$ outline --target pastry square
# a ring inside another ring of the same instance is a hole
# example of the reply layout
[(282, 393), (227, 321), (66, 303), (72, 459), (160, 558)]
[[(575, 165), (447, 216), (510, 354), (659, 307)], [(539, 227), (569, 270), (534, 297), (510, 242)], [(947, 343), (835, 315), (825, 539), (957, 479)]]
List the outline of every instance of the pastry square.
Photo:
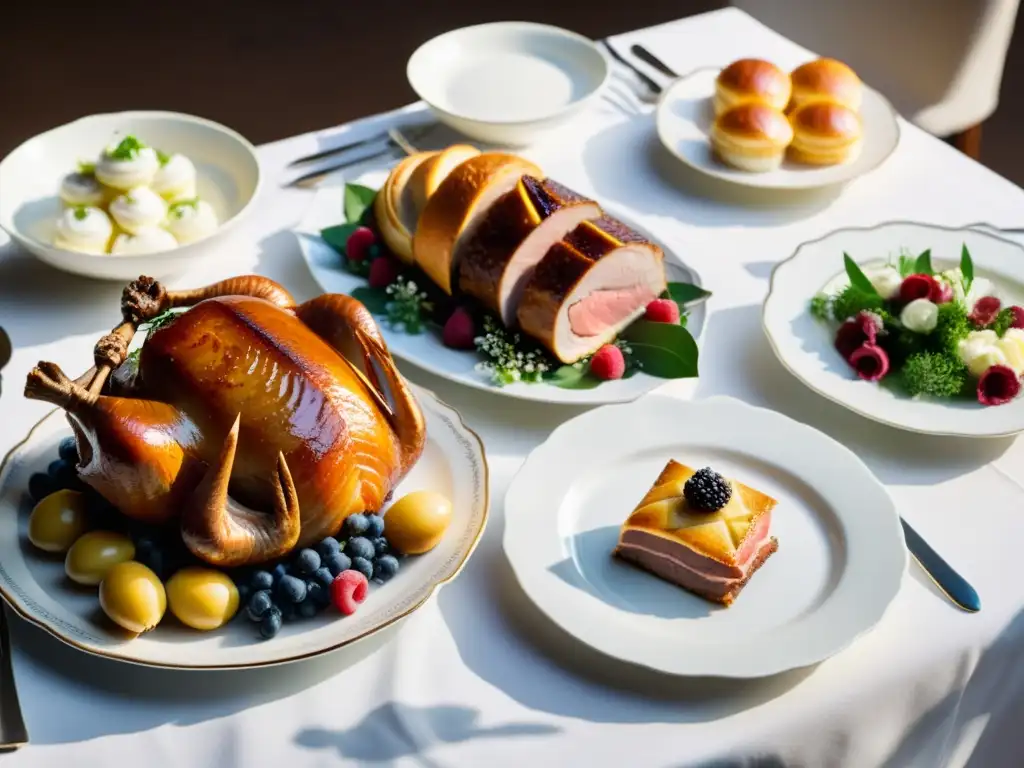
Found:
[(776, 500), (735, 480), (727, 479), (731, 492), (728, 502), (718, 511), (695, 510), (684, 496), (684, 486), (697, 471), (670, 459), (654, 484), (623, 524), (614, 554), (664, 579), (711, 601), (730, 606), (753, 574), (778, 548), (777, 540), (769, 534), (772, 510), (777, 504)]

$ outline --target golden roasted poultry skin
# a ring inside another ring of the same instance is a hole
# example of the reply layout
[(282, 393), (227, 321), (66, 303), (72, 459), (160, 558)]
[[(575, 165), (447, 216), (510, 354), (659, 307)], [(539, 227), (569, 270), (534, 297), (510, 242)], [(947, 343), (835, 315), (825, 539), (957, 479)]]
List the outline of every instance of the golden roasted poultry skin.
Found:
[[(127, 287), (122, 304), (123, 322), (95, 346), (96, 367), (74, 382), (51, 363), (41, 363), (29, 376), (25, 395), (65, 407), (78, 444), (80, 477), (130, 517), (155, 524), (179, 525), (186, 545), (202, 560), (227, 567), (264, 562), (337, 532), (348, 514), (378, 510), (419, 458), (425, 442), (425, 425), (419, 405), (391, 358), (371, 314), (353, 297), (327, 294), (297, 306), (284, 288), (265, 278), (252, 276), (230, 279), (202, 289), (172, 293), (145, 277)], [(191, 307), (148, 335), (136, 362), (127, 357), (127, 344), (138, 325), (173, 307)]]

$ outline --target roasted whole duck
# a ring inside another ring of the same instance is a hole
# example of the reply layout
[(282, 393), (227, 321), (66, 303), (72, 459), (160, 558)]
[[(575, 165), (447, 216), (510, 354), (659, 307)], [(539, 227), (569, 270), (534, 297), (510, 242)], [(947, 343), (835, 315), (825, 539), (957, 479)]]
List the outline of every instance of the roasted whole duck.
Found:
[[(78, 445), (80, 477), (130, 518), (158, 525), (179, 526), (185, 545), (201, 560), (227, 567), (265, 562), (337, 532), (348, 514), (378, 510), (423, 452), (425, 423), (417, 401), (396, 368), (369, 310), (350, 296), (326, 294), (298, 306), (282, 286), (264, 277), (243, 275), (196, 290), (170, 291), (146, 276), (126, 286), (122, 299), (123, 322), (96, 344), (94, 368), (73, 382), (54, 363), (42, 362), (29, 374), (24, 395), (65, 409)], [(128, 356), (128, 347), (139, 326), (182, 306), (188, 309), (149, 333), (139, 355)]]

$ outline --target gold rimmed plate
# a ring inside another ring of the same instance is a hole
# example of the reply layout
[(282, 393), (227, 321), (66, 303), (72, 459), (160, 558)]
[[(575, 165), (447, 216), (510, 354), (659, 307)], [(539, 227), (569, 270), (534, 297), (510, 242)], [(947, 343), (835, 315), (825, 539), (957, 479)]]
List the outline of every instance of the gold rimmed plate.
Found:
[(32, 504), (26, 490), (30, 474), (44, 470), (56, 456), (60, 440), (72, 433), (62, 411), (50, 412), (6, 457), (0, 469), (0, 593), (19, 615), (75, 648), (112, 659), (154, 667), (192, 669), (220, 669), (268, 666), (309, 658), (362, 640), (405, 618), (425, 603), (437, 588), (454, 578), (473, 552), (486, 526), (489, 504), (488, 469), (482, 440), (465, 425), (457, 411), (437, 399), (430, 391), (413, 386), (427, 422), (428, 437), (422, 458), (395, 492), (396, 499), (413, 490), (430, 489), (445, 494), (453, 501), (454, 519), (438, 547), (423, 555), (404, 559), (399, 574), (385, 585), (372, 585), (368, 597), (355, 614), (346, 618), (331, 608), (311, 619), (287, 624), (272, 641), (260, 641), (255, 626), (240, 613), (226, 626), (211, 632), (198, 632), (181, 625), (169, 613), (155, 630), (139, 636), (129, 635), (110, 622), (100, 609), (96, 590), (78, 587), (65, 577), (62, 559), (36, 550), (26, 537)]

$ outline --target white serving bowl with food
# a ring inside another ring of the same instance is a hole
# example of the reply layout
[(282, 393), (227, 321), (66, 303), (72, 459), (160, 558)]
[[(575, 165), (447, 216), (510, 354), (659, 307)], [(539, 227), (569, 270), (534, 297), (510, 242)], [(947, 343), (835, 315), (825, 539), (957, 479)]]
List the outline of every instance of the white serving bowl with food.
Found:
[(187, 115), (160, 111), (134, 111), (88, 116), (47, 131), (24, 142), (0, 162), (0, 226), (16, 242), (45, 262), (64, 271), (99, 279), (128, 280), (143, 274), (159, 277), (182, 273), (210, 253), (216, 242), (248, 212), (260, 189), (261, 173), (254, 147), (237, 132), (211, 121)]
[(605, 85), (610, 73), (608, 63), (594, 42), (579, 34), (549, 25), (525, 22), (496, 22), (461, 28), (438, 36), (421, 45), (408, 60), (407, 71), (408, 82), (419, 97), (431, 107), (441, 121), (469, 137), (493, 144), (525, 146), (541, 135), (558, 128), (577, 116)]

